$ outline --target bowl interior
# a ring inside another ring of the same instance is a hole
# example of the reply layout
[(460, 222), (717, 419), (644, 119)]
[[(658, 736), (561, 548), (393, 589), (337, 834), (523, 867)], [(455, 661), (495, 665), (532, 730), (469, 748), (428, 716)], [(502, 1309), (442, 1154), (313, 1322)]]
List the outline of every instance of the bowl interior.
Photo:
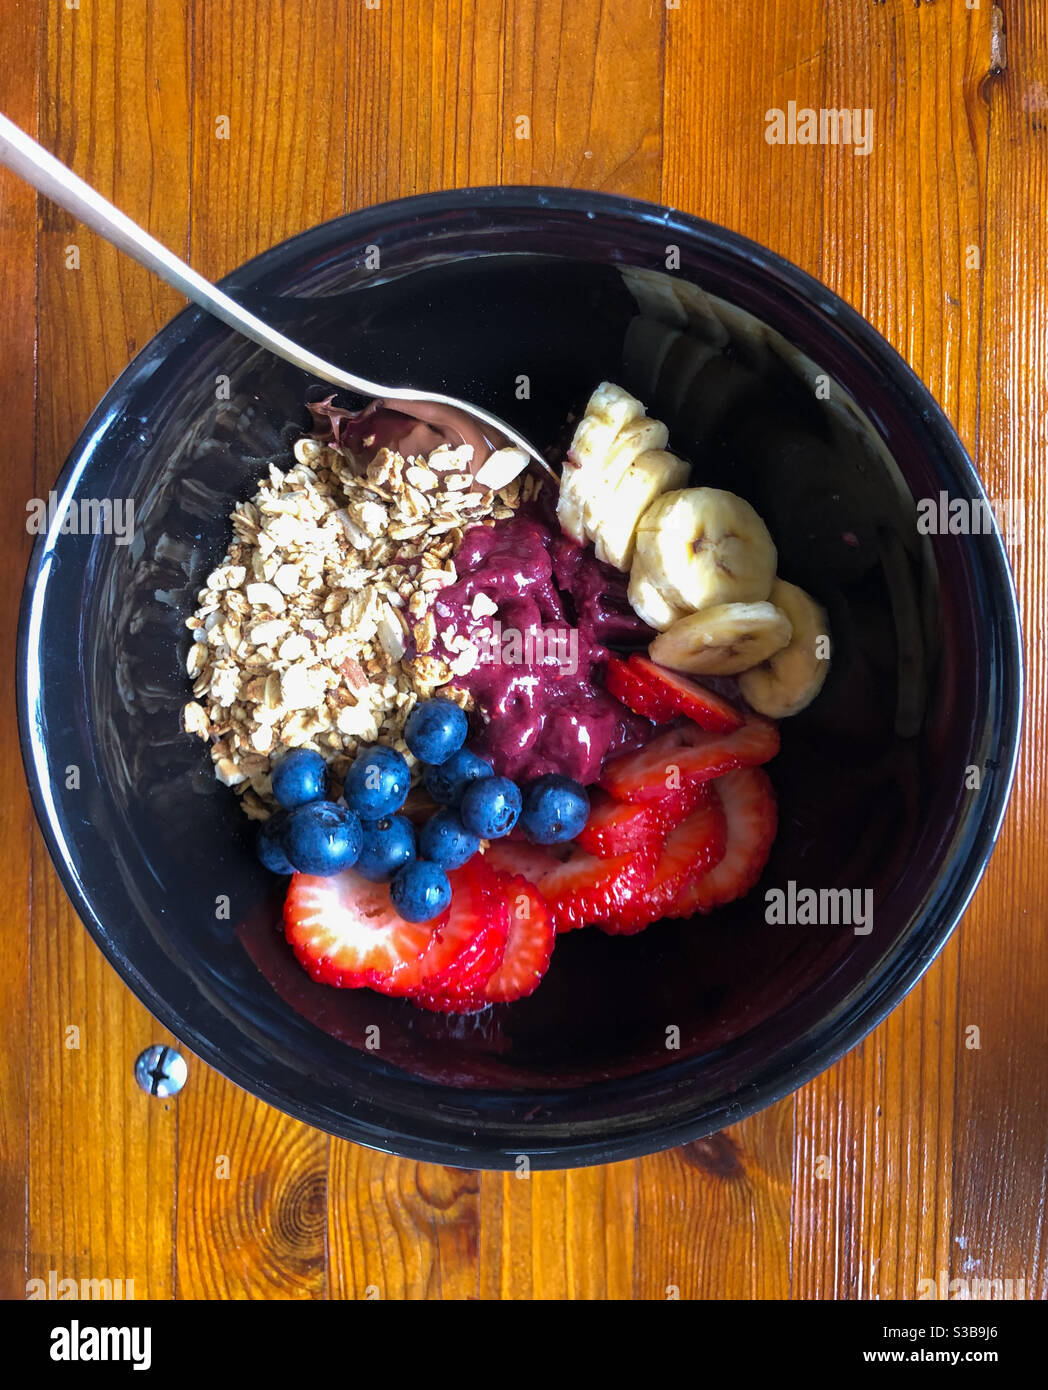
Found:
[[(197, 739), (180, 733), (188, 613), (229, 539), (228, 512), (306, 425), (307, 378), (195, 310), (179, 316), (120, 378), (90, 422), (57, 488), (56, 520), (34, 554), (24, 609), (20, 687), (27, 767), (50, 847), (80, 912), (132, 987), (176, 1034), (242, 1085), (310, 1121), (369, 1144), (450, 1162), (507, 1167), (523, 1151), (540, 1164), (565, 1164), (642, 1151), (711, 1130), (798, 1084), (863, 1034), (926, 966), (966, 901), (996, 832), (1014, 757), (1019, 684), (1013, 602), (999, 539), (918, 534), (915, 498), (980, 495), (973, 472), (927, 396), (887, 347), (825, 291), (741, 240), (687, 219), (669, 230), (664, 217), (622, 203), (503, 189), (503, 201), (447, 194), (344, 219), (276, 248), (229, 279), (242, 298), (321, 353), (381, 381), (451, 391), (504, 415), (541, 445), (565, 438), (566, 420), (602, 378), (634, 390), (669, 427), (671, 448), (694, 461), (694, 480), (742, 492), (766, 518), (780, 549), (780, 570), (827, 605), (835, 645), (831, 677), (814, 706), (783, 725), (783, 752), (769, 768), (780, 799), (780, 832), (762, 884), (744, 901), (697, 922), (665, 923), (627, 940), (587, 930), (560, 939), (548, 977), (532, 999), (470, 1019), (443, 1018), (365, 991), (336, 992), (310, 982), (290, 957), (278, 929), (282, 886), (254, 862), (250, 829)], [(133, 499), (135, 535), (61, 533), (86, 499)], [(756, 314), (776, 335), (739, 316), (729, 334), (701, 292), (675, 294), (659, 271), (670, 240), (682, 251), (676, 279)], [(837, 890), (838, 925), (804, 922), (798, 891)], [(769, 890), (778, 888), (801, 921), (768, 921)]]

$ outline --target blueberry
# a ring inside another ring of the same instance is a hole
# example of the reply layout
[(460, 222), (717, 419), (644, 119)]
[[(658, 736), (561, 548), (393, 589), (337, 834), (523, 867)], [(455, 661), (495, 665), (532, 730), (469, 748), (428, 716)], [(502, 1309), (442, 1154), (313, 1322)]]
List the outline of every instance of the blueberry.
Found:
[(445, 805), (456, 805), (469, 785), (476, 780), (493, 777), (491, 765), (464, 747), (440, 766), (427, 766), (422, 776), (426, 787), (435, 801)]
[(589, 800), (586, 790), (579, 782), (559, 774), (546, 774), (525, 787), (521, 824), (533, 841), (542, 844), (551, 844), (574, 839), (586, 824), (589, 812)]
[(362, 823), (363, 838), (361, 850), (355, 865), (356, 872), (371, 882), (387, 882), (402, 866), (416, 858), (416, 841), (414, 827), (405, 817), (398, 815)]
[(435, 698), (416, 703), (404, 726), (404, 738), (410, 751), (422, 762), (431, 765), (441, 765), (462, 748), (468, 731), (468, 721), (465, 712), (449, 699)]
[(453, 808), (445, 807), (434, 814), (423, 827), (419, 836), (419, 850), (422, 857), (432, 861), (446, 869), (453, 869), (461, 866), (479, 850), (479, 838), (465, 828), (458, 814)]
[(459, 809), (464, 826), (481, 838), (490, 839), (502, 837), (508, 833), (516, 823), (522, 808), (522, 797), (517, 785), (507, 778), (493, 776), (472, 783), (463, 794)]
[(283, 809), (273, 814), (262, 826), (258, 834), (256, 845), (257, 856), (265, 868), (276, 874), (289, 875), (295, 872), (285, 853), (282, 838), (284, 825), (289, 813)]
[(287, 858), (297, 871), (322, 876), (332, 875), (355, 864), (360, 851), (363, 837), (361, 823), (355, 812), (330, 802), (312, 802), (288, 811), (281, 838)]
[(327, 791), (327, 768), (324, 758), (317, 752), (306, 749), (291, 749), (275, 763), (272, 773), (272, 789), (274, 797), (282, 807), (289, 809), (325, 798)]
[(397, 912), (406, 920), (416, 922), (425, 922), (437, 916), (447, 908), (451, 900), (451, 885), (445, 871), (437, 865), (427, 860), (417, 859), (401, 868), (392, 879), (390, 890), (390, 899)]
[(343, 796), (348, 806), (366, 820), (378, 820), (391, 816), (401, 808), (410, 788), (410, 773), (406, 761), (399, 752), (384, 745), (375, 744), (365, 747), (359, 751), (345, 778)]

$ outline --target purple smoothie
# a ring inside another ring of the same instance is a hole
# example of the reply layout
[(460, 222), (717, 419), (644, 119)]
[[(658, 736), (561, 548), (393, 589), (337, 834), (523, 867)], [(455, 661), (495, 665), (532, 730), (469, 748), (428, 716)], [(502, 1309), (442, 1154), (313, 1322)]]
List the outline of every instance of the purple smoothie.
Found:
[[(598, 780), (605, 758), (643, 746), (653, 731), (652, 723), (628, 710), (604, 689), (604, 667), (610, 654), (608, 646), (635, 647), (647, 641), (651, 633), (632, 613), (626, 595), (626, 576), (597, 560), (592, 549), (563, 536), (545, 507), (492, 525), (469, 529), (455, 557), (459, 581), (443, 590), (433, 606), (438, 633), (451, 626), (478, 646), (482, 657), (473, 670), (455, 682), (471, 692), (483, 726), (469, 746), (493, 764), (497, 774), (523, 781), (554, 771), (589, 785)], [(495, 613), (474, 612), (473, 604), (479, 594), (496, 606)]]

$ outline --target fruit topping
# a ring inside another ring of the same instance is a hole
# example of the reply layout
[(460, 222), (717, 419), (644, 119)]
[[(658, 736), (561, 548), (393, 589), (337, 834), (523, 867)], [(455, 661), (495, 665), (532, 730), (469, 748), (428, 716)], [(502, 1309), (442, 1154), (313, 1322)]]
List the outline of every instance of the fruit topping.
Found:
[(344, 988), (368, 987), (392, 996), (469, 991), (489, 978), (502, 960), (510, 914), (497, 877), (479, 856), (450, 875), (452, 905), (438, 918), (424, 924), (411, 922), (398, 913), (383, 885), (374, 884), (349, 870), (328, 879), (296, 874), (289, 888), (284, 911), (285, 934), (297, 958), (316, 981)]
[(749, 716), (739, 728), (729, 733), (710, 733), (691, 723), (670, 729), (658, 735), (639, 752), (618, 758), (606, 767), (600, 783), (617, 799), (632, 801), (657, 800), (692, 783), (707, 781), (740, 767), (762, 764), (775, 756), (779, 748), (779, 734), (776, 725), (759, 716)]
[(577, 836), (577, 843), (588, 852), (602, 858), (610, 858), (615, 856), (658, 846), (664, 834), (657, 809), (661, 802), (627, 802), (616, 800), (606, 792), (598, 790), (592, 801), (590, 814), (584, 827)]
[(777, 551), (767, 527), (752, 506), (738, 495), (715, 488), (689, 488), (664, 493), (644, 511), (637, 529), (634, 568), (631, 572), (630, 599), (641, 616), (661, 630), (670, 626), (673, 620), (653, 622), (637, 603), (653, 585), (661, 604), (687, 613), (721, 604), (761, 602), (767, 599), (776, 573)]
[(374, 821), (362, 822), (363, 837), (361, 850), (355, 865), (356, 872), (366, 879), (375, 882), (387, 882), (405, 865), (417, 857), (416, 834), (411, 822), (400, 814)]
[(491, 764), (468, 749), (464, 748), (450, 757), (446, 762), (437, 766), (427, 766), (422, 776), (426, 788), (435, 801), (444, 805), (455, 806), (459, 804), (466, 789), (473, 781), (494, 776)]
[(296, 871), (319, 876), (333, 875), (351, 866), (356, 862), (362, 846), (363, 833), (360, 820), (356, 813), (332, 802), (308, 802), (290, 810), (280, 830), (280, 843), (288, 861)]
[(777, 829), (777, 809), (774, 791), (770, 779), (761, 767), (747, 767), (728, 773), (713, 785), (723, 806), (727, 829), (726, 849), (719, 862), (682, 894), (672, 915), (689, 916), (696, 912), (705, 912), (746, 895), (758, 881), (767, 861)]
[(573, 779), (557, 774), (547, 774), (530, 783), (524, 790), (521, 824), (531, 840), (540, 844), (551, 844), (574, 839), (586, 823), (589, 811), (589, 799), (585, 788)]
[(423, 763), (431, 765), (442, 765), (463, 747), (468, 731), (468, 719), (463, 709), (449, 699), (435, 698), (417, 702), (404, 725), (404, 739), (410, 752)]
[(466, 829), (480, 838), (493, 839), (506, 836), (516, 823), (522, 811), (522, 795), (515, 783), (506, 778), (493, 776), (473, 781), (464, 791), (459, 808), (462, 822)]
[(551, 919), (558, 933), (609, 919), (622, 909), (631, 896), (646, 884), (654, 869), (656, 847), (610, 858), (599, 858), (588, 853), (576, 842), (551, 847), (529, 846), (505, 841), (489, 848), (484, 857), (495, 867), (505, 872), (521, 872), (536, 886), (548, 905)]
[(449, 907), (451, 900), (451, 885), (445, 870), (438, 865), (427, 860), (416, 859), (406, 862), (391, 878), (389, 893), (391, 903), (400, 915), (411, 922), (428, 922), (438, 917)]
[(665, 917), (677, 915), (682, 896), (724, 857), (726, 842), (726, 820), (717, 791), (717, 782), (703, 785), (700, 804), (669, 832), (661, 849), (650, 880), (608, 921), (600, 924), (605, 931), (614, 934), (632, 934)]
[(432, 815), (419, 832), (419, 849), (422, 856), (446, 869), (457, 868), (466, 862), (479, 850), (480, 838), (465, 828), (456, 809), (449, 807), (443, 807)]
[(814, 700), (821, 690), (830, 668), (830, 644), (828, 619), (825, 610), (801, 588), (777, 579), (772, 589), (771, 600), (789, 619), (792, 635), (788, 644), (739, 677), (740, 691), (753, 708), (774, 718), (785, 718), (798, 713)]
[(346, 774), (343, 793), (347, 805), (364, 819), (377, 820), (393, 815), (402, 806), (410, 788), (411, 779), (408, 765), (400, 753), (386, 745), (374, 744), (361, 749)]
[(273, 796), (282, 807), (290, 809), (304, 804), (322, 799), (327, 795), (328, 782), (327, 765), (324, 759), (317, 751), (301, 748), (289, 749), (273, 766), (271, 779)]
[(660, 724), (682, 715), (711, 732), (728, 732), (741, 726), (745, 716), (729, 703), (701, 685), (662, 666), (635, 652), (625, 661), (614, 657), (609, 660), (607, 672), (607, 688), (630, 708)]
[(793, 627), (785, 613), (769, 601), (715, 605), (679, 618), (650, 644), (649, 650), (652, 660), (677, 671), (702, 675), (734, 675), (746, 671), (784, 648), (790, 640)]

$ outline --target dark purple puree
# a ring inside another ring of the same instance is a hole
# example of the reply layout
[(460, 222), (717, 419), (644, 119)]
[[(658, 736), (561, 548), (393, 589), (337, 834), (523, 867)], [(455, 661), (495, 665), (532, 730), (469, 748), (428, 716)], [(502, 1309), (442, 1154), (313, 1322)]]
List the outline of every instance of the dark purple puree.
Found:
[[(597, 560), (590, 546), (582, 546), (560, 533), (551, 515), (549, 489), (539, 504), (491, 527), (476, 526), (468, 530), (455, 557), (459, 580), (442, 591), (433, 605), (438, 634), (449, 625), (480, 647), (481, 661), (454, 683), (469, 690), (484, 724), (470, 746), (493, 764), (496, 773), (521, 781), (555, 771), (589, 785), (599, 778), (605, 758), (640, 747), (652, 736), (653, 724), (628, 710), (604, 689), (604, 668), (611, 646), (638, 646), (651, 635), (628, 606), (625, 576)], [(471, 606), (479, 593), (498, 606), (496, 613), (474, 617)]]
[[(454, 683), (472, 693), (480, 726), (469, 746), (491, 762), (497, 774), (524, 781), (554, 771), (589, 785), (598, 780), (606, 758), (641, 747), (653, 734), (653, 723), (631, 712), (603, 687), (609, 646), (631, 648), (645, 645), (653, 634), (632, 612), (627, 597), (627, 576), (597, 560), (591, 546), (578, 544), (559, 530), (552, 487), (511, 519), (469, 528), (454, 559), (460, 579), (440, 592), (433, 609), (438, 635), (450, 626), (481, 649), (481, 661)], [(343, 445), (365, 461), (385, 445), (406, 454), (426, 454), (442, 443), (474, 445), (474, 472), (500, 442), (493, 443), (464, 412), (420, 402), (373, 402), (358, 412), (339, 407), (330, 399), (308, 405), (317, 425), (316, 437)], [(473, 616), (473, 602), (481, 594), (497, 606), (495, 613)], [(454, 658), (439, 635), (432, 655)]]

